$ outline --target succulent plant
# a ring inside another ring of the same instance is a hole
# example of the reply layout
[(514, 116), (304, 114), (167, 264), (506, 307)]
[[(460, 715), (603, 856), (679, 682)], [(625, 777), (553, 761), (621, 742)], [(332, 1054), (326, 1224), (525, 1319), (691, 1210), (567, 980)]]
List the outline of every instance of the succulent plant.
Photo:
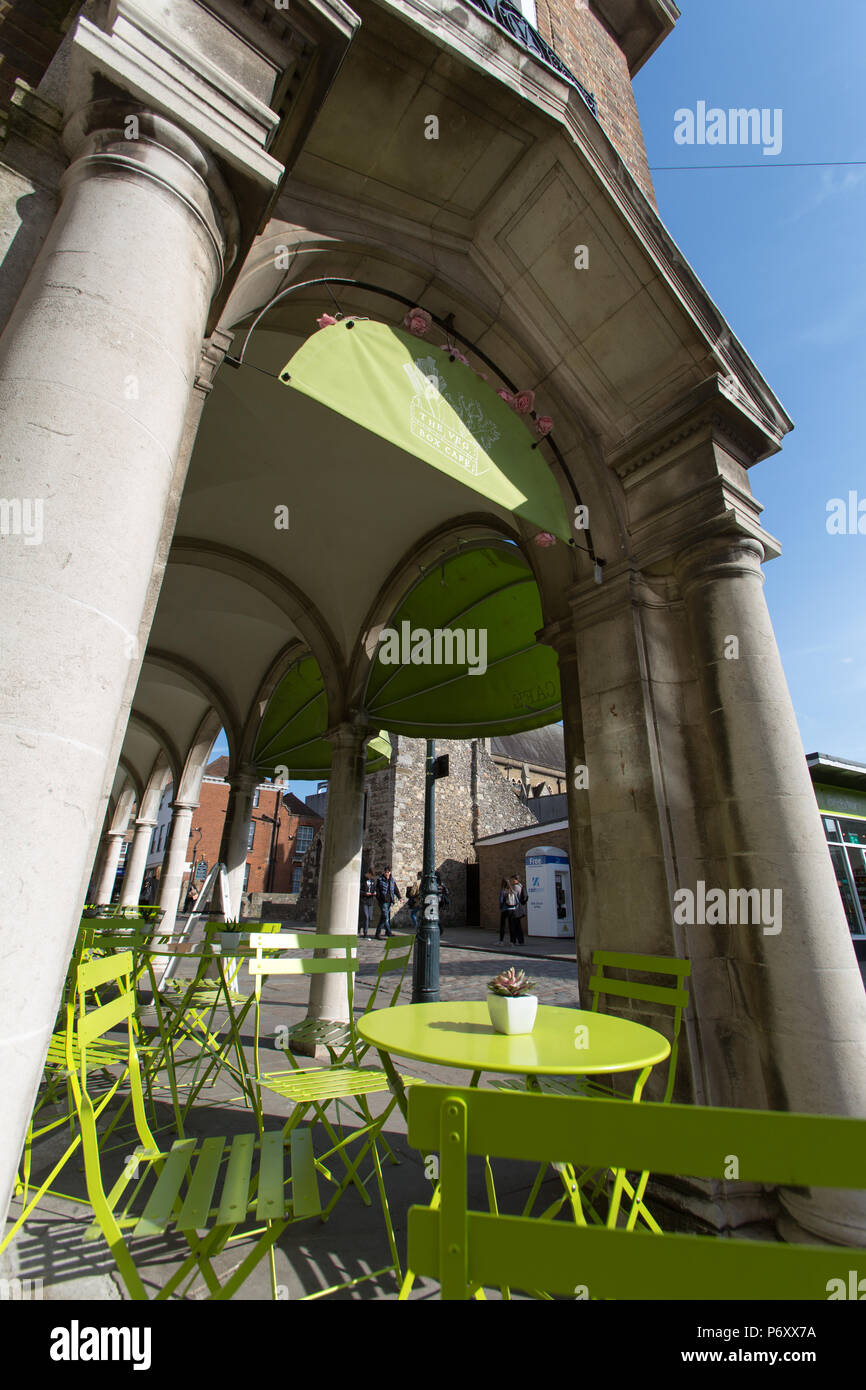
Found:
[(527, 978), (524, 971), (517, 972), (513, 967), (508, 970), (502, 972), (488, 983), (488, 991), (498, 996), (511, 997), (519, 997), (533, 993), (537, 987), (535, 982)]

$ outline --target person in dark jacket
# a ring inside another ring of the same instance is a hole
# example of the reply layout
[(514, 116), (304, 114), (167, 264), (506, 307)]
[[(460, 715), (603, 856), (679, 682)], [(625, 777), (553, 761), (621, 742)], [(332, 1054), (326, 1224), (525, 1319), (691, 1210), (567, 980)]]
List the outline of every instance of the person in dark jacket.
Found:
[(506, 928), (509, 930), (509, 944), (513, 934), (510, 928), (510, 922), (513, 916), (513, 912), (516, 905), (513, 900), (509, 900), (510, 885), (507, 878), (502, 878), (499, 896), (500, 918), (500, 943), (504, 942)]
[(381, 930), (384, 924), (386, 938), (393, 935), (390, 925), (390, 918), (391, 908), (394, 902), (403, 898), (392, 875), (390, 867), (387, 867), (376, 881), (376, 897), (379, 904), (380, 917), (375, 934), (376, 939), (380, 939)]
[(366, 939), (371, 925), (374, 901), (376, 900), (376, 879), (371, 869), (367, 868), (362, 872), (360, 893), (359, 934)]
[(514, 875), (511, 879), (511, 888), (516, 903), (513, 918), (510, 924), (511, 936), (513, 944), (524, 944), (524, 939), (522, 928), (522, 919), (526, 917), (527, 909), (526, 905), (528, 900), (526, 889), (518, 875)]

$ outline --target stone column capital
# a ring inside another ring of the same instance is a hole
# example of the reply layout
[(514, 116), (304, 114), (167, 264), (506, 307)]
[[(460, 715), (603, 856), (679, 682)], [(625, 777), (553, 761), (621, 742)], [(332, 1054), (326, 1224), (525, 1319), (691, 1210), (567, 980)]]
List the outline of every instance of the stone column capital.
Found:
[(702, 584), (713, 583), (720, 579), (750, 577), (763, 584), (764, 576), (761, 568), (765, 553), (763, 545), (756, 537), (746, 534), (719, 534), (701, 539), (674, 557), (674, 570), (681, 592), (686, 595)]
[(214, 276), (217, 289), (238, 252), (239, 222), (234, 200), (214, 159), (189, 134), (173, 122), (134, 101), (120, 98), (92, 100), (74, 111), (63, 128), (63, 143), (72, 161), (60, 184), (64, 193), (78, 181), (93, 177), (145, 180), (174, 195), (199, 226), (214, 263)]
[(365, 716), (355, 711), (345, 720), (333, 726), (327, 732), (325, 736), (332, 744), (335, 751), (355, 751), (360, 749), (366, 740), (377, 732), (371, 728)]
[(151, 830), (157, 825), (157, 818), (136, 818), (135, 826), (137, 831), (146, 829)]
[(238, 792), (253, 792), (263, 779), (258, 769), (251, 765), (246, 765), (233, 772), (227, 779), (231, 791)]
[(176, 800), (171, 802), (171, 810), (173, 816), (178, 813), (192, 812), (199, 807), (200, 803), (199, 801)]

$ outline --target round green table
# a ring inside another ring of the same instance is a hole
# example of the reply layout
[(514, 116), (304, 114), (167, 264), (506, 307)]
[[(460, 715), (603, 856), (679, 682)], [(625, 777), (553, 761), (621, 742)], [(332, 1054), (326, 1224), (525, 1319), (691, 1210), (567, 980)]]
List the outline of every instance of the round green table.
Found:
[(641, 1070), (640, 1089), (652, 1066), (668, 1057), (671, 1045), (663, 1035), (641, 1024), (602, 1013), (539, 1005), (533, 1032), (525, 1035), (505, 1035), (496, 1032), (491, 1024), (486, 1002), (461, 1001), (442, 1003), (406, 1005), (377, 1010), (358, 1020), (357, 1028), (363, 1039), (377, 1048), (403, 1108), (402, 1086), (390, 1060), (392, 1054), (427, 1063), (472, 1071), (474, 1086), (482, 1072), (522, 1074), (528, 1078), (540, 1075), (576, 1076)]

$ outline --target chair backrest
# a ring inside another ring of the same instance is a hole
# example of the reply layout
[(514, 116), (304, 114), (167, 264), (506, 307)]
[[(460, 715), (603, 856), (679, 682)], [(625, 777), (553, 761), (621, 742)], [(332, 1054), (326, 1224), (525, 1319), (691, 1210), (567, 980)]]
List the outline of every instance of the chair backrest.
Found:
[[(687, 980), (691, 973), (691, 963), (686, 959), (598, 950), (592, 956), (593, 973), (589, 982), (589, 989), (593, 992), (592, 1011), (599, 1011), (599, 999), (604, 996), (665, 1006), (672, 1010), (672, 1038), (663, 1103), (670, 1102), (674, 1087), (678, 1054), (678, 1044), (683, 1011), (690, 1004)], [(674, 984), (642, 983), (622, 979), (604, 972), (614, 970), (674, 978)]]
[(241, 982), (242, 967), (245, 961), (250, 959), (253, 951), (250, 940), (251, 934), (281, 934), (282, 923), (256, 923), (252, 928), (242, 929), (228, 928), (225, 923), (209, 921), (204, 926), (204, 939), (207, 946), (224, 961), (223, 970), (224, 982), (229, 989), (238, 989)]
[(417, 1273), (438, 1279), (444, 1299), (466, 1299), (473, 1288), (503, 1286), (588, 1298), (632, 1300), (823, 1299), (846, 1278), (852, 1253), (842, 1248), (720, 1238), (716, 1236), (648, 1233), (470, 1211), (467, 1204), (467, 1158), (474, 1155), (639, 1171), (724, 1180), (731, 1178), (734, 1157), (739, 1180), (785, 1186), (866, 1189), (866, 1120), (835, 1117), (562, 1097), (431, 1085), (409, 1089), (409, 1143), (423, 1152), (440, 1153), (440, 1208), (412, 1207), (409, 1213), (409, 1265)]
[[(279, 938), (279, 956), (274, 952), (274, 937), (257, 932), (250, 932), (250, 946), (256, 955), (249, 960), (249, 970), (255, 977), (256, 1023), (254, 1037), (255, 1076), (260, 1077), (259, 1040), (261, 1029), (261, 994), (263, 977), (270, 975), (309, 975), (329, 973), (346, 974), (349, 1021), (354, 1019), (354, 976), (358, 967), (358, 947), (356, 934), (326, 934), (281, 932)], [(311, 950), (318, 953), (312, 957), (298, 954)], [(326, 951), (333, 953), (328, 956), (320, 954)]]
[(379, 1008), (395, 1006), (412, 956), (416, 938), (413, 933), (405, 935), (393, 935), (385, 938), (383, 953), (377, 968), (375, 981), (368, 1001), (363, 1011), (365, 1014), (375, 1009), (380, 991), (384, 991), (386, 977), (391, 977), (388, 982), (391, 988), (390, 997), (378, 1004)]
[[(125, 1023), (127, 1039), (127, 1068), (135, 1122), (141, 1144), (153, 1150), (159, 1149), (146, 1120), (140, 1066), (134, 1035), (135, 1001), (133, 952), (128, 949), (85, 962), (78, 967), (74, 993), (74, 1025), (66, 1030), (66, 1061), (72, 1089), (82, 1128), (82, 1139), (86, 1163), (96, 1161), (98, 1175), (98, 1143), (96, 1134), (95, 1109), (88, 1087), (88, 1047), (109, 1032)], [(98, 990), (111, 985), (117, 994), (107, 1003), (100, 1002)], [(94, 1172), (88, 1169), (88, 1187)]]

